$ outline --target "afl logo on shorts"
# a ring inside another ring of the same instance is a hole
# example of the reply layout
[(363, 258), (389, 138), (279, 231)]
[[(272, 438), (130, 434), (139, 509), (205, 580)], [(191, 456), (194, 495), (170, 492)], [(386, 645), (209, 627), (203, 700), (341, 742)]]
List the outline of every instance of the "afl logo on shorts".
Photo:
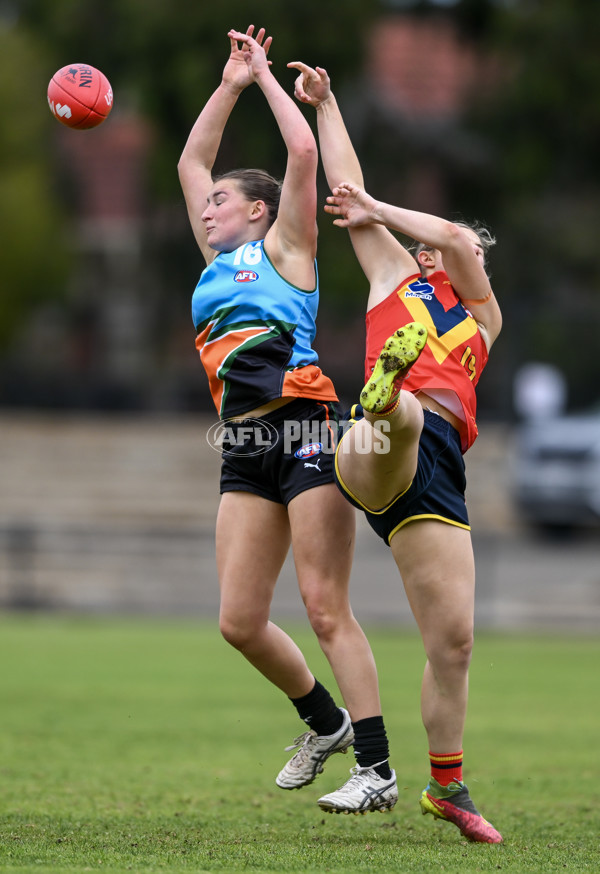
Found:
[(223, 455), (252, 456), (263, 454), (275, 446), (279, 438), (277, 430), (269, 423), (260, 419), (249, 418), (242, 420), (222, 420), (210, 427), (206, 436), (207, 441), (211, 447)]
[(257, 273), (253, 271), (249, 270), (239, 270), (234, 277), (234, 281), (240, 283), (244, 283), (256, 281), (259, 277)]
[(295, 451), (294, 456), (300, 459), (304, 459), (312, 457), (318, 454), (322, 451), (322, 443), (318, 442), (314, 442), (312, 443), (306, 444)]

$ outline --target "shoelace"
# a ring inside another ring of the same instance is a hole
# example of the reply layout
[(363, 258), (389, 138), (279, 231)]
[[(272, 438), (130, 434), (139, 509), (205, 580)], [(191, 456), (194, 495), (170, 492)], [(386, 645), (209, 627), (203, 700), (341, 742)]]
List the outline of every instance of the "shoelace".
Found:
[(363, 772), (369, 770), (368, 768), (361, 768), (358, 764), (350, 769), (352, 776), (347, 782), (346, 785), (353, 782), (362, 782), (363, 778)]
[(284, 751), (288, 752), (299, 747), (300, 748), (291, 761), (304, 761), (308, 758), (309, 752), (307, 746), (307, 742), (317, 736), (313, 731), (309, 730), (301, 735), (294, 739), (292, 745), (286, 747)]
[(342, 794), (345, 791), (351, 791), (355, 788), (359, 790), (363, 788), (364, 784), (368, 782), (368, 777), (363, 772), (370, 770), (369, 768), (361, 768), (357, 765), (350, 769), (352, 775), (348, 781), (337, 791)]
[[(350, 769), (350, 773), (353, 775), (346, 783), (343, 788), (354, 782), (359, 784), (366, 778), (363, 776), (364, 772), (371, 771), (376, 767), (383, 764), (386, 760), (383, 761), (370, 766), (362, 767), (357, 764)], [(378, 779), (383, 779), (375, 771), (374, 776)]]

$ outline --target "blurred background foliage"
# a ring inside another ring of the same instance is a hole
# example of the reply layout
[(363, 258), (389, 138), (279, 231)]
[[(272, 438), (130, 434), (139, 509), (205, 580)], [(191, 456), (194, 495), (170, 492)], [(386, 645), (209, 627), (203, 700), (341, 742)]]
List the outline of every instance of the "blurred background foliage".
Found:
[[(1, 306), (0, 311), (0, 405), (172, 410), (210, 409), (208, 390), (195, 350), (188, 302), (203, 265), (190, 231), (175, 166), (192, 123), (218, 82), (228, 51), (227, 29), (265, 25), (275, 37), (271, 54), (274, 72), (291, 93), (295, 74), (284, 66), (293, 58), (327, 67), (363, 165), (367, 186), (373, 195), (413, 208), (486, 221), (499, 241), (491, 256), (492, 281), (505, 314), (505, 327), (480, 388), (482, 414), (510, 418), (512, 375), (530, 359), (558, 364), (567, 376), (571, 404), (580, 405), (598, 397), (593, 350), (600, 319), (599, 189), (600, 73), (595, 42), (600, 10), (596, 0), (311, 0), (298, 4), (261, 0), (223, 0), (219, 3), (155, 0), (0, 0), (0, 93), (4, 108), (0, 121)], [(321, 312), (317, 345), (323, 367), (335, 379), (343, 399), (351, 400), (361, 384), (366, 286), (346, 236), (320, 217)], [(100, 129), (83, 132), (66, 130), (51, 117), (45, 102), (46, 85), (56, 68), (82, 60), (103, 70), (113, 85), (116, 109)], [(263, 166), (276, 174), (283, 173), (285, 152), (259, 89), (248, 89), (237, 105), (225, 134), (216, 171), (239, 166)], [(120, 156), (113, 141), (135, 126), (127, 168), (117, 173)], [(436, 95), (460, 72), (456, 99), (444, 105)], [(94, 183), (110, 202), (101, 215), (91, 207), (103, 194), (89, 194)], [(408, 69), (413, 94), (394, 90)], [(450, 46), (455, 54), (445, 76), (441, 56)], [(320, 195), (325, 199), (326, 185), (320, 172)], [(429, 78), (437, 68), (444, 83)]]

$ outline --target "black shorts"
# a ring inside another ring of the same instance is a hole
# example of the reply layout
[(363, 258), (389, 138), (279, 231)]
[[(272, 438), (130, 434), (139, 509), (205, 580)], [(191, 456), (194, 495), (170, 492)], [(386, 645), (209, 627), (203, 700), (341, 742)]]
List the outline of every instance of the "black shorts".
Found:
[(258, 419), (247, 419), (235, 422), (230, 420), (220, 423), (223, 429), (220, 492), (239, 491), (250, 492), (271, 501), (286, 505), (300, 493), (317, 486), (334, 482), (334, 459), (338, 436), (340, 409), (338, 404), (307, 399), (296, 399)]
[[(462, 455), (460, 435), (443, 417), (428, 410), (424, 410), (424, 427), (420, 438), (417, 468), (414, 478), (409, 488), (385, 507), (375, 512), (367, 509), (340, 480), (336, 464), (336, 483), (347, 499), (356, 507), (364, 511), (367, 520), (375, 532), (389, 545), (392, 537), (399, 529), (411, 521), (429, 519), (441, 521), (470, 530), (465, 498), (466, 481), (464, 460)], [(352, 409), (352, 423), (362, 418), (362, 408), (358, 405)], [(338, 450), (343, 452), (343, 442)]]

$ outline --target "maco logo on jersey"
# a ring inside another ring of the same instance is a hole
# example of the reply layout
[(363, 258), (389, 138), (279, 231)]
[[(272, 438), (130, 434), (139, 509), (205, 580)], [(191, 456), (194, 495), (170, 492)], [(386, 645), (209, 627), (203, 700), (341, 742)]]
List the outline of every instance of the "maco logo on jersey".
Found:
[(323, 447), (321, 442), (313, 442), (312, 443), (306, 444), (295, 451), (294, 456), (299, 459), (304, 459), (312, 457), (320, 453)]
[(236, 273), (234, 277), (234, 281), (240, 283), (254, 282), (260, 277), (256, 272), (248, 270), (241, 270)]
[(408, 291), (406, 291), (404, 296), (407, 298), (417, 298), (427, 300), (432, 300), (433, 298), (434, 287), (432, 285), (421, 279), (416, 279), (408, 285)]

